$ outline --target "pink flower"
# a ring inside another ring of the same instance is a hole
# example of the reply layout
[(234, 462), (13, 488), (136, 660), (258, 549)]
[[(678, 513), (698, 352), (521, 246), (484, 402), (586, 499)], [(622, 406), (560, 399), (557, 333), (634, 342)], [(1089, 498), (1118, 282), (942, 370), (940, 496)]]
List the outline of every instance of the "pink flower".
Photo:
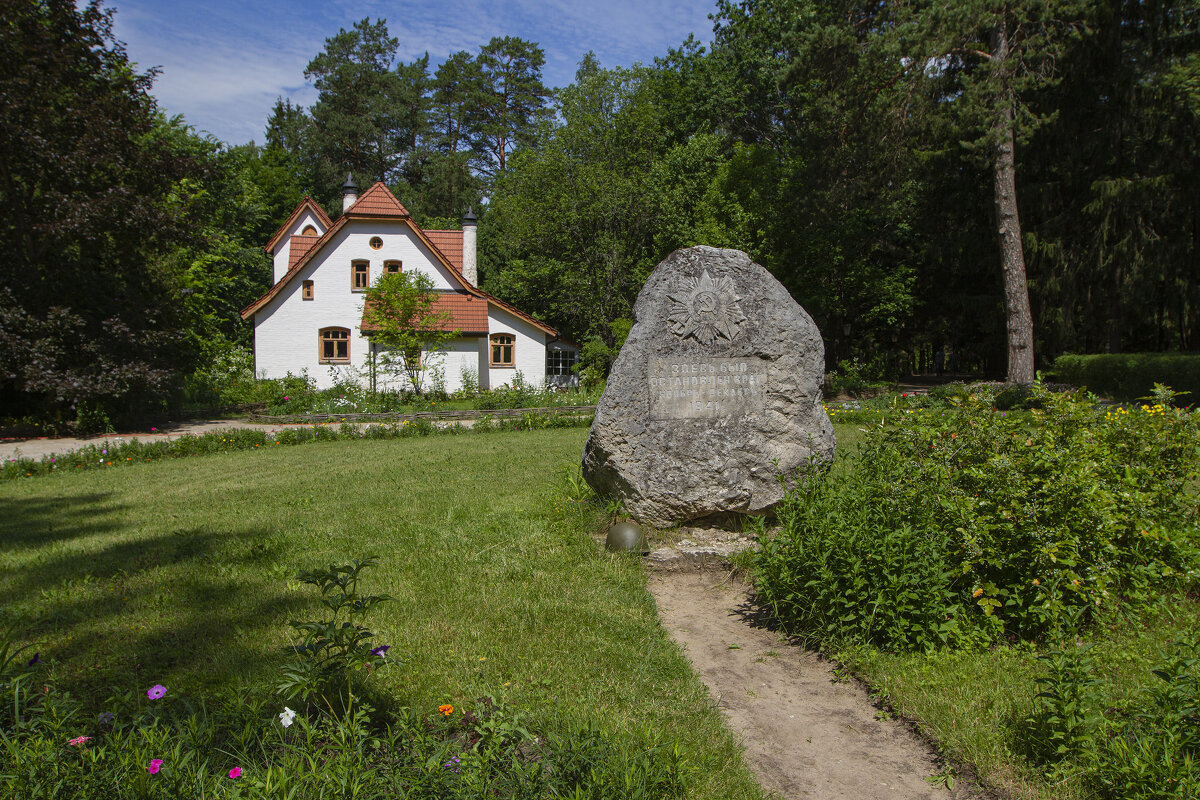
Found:
[(162, 685), (156, 684), (147, 691), (147, 695), (150, 699), (155, 700), (159, 699), (164, 696), (166, 692), (166, 688)]
[(238, 779), (242, 774), (242, 768), (234, 766), (228, 773), (228, 777), (232, 779)]
[(162, 759), (153, 759), (150, 763), (148, 769), (149, 774), (156, 774), (160, 771), (162, 763), (164, 763)]
[(70, 740), (66, 743), (71, 746), (76, 746), (84, 743), (90, 740), (92, 738), (89, 736), (83, 735)]

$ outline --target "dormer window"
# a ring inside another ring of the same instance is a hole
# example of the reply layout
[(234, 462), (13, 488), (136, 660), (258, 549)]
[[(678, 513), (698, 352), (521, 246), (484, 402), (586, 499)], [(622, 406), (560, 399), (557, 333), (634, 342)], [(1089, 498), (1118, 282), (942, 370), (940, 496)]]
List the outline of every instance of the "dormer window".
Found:
[(302, 299), (306, 301), (310, 301), (314, 299), (314, 285), (312, 280), (304, 280), (302, 283)]
[(384, 268), (385, 274), (399, 274), (402, 270), (402, 261), (384, 261)]
[(352, 261), (352, 290), (356, 292), (366, 291), (370, 284), (369, 273), (369, 262), (364, 260)]
[(311, 224), (305, 226), (302, 231), (300, 235), (309, 236), (314, 236), (318, 235), (317, 229)]

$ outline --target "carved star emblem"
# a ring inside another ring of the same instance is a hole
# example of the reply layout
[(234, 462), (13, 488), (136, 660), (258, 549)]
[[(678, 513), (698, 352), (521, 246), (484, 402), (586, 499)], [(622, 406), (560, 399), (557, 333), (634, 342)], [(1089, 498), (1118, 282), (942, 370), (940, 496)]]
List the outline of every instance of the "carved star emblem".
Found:
[(736, 294), (731, 278), (724, 276), (715, 281), (706, 269), (699, 278), (685, 277), (678, 291), (667, 295), (672, 304), (668, 320), (671, 331), (681, 338), (692, 337), (702, 344), (709, 345), (719, 338), (732, 341), (747, 319), (737, 303), (741, 298)]

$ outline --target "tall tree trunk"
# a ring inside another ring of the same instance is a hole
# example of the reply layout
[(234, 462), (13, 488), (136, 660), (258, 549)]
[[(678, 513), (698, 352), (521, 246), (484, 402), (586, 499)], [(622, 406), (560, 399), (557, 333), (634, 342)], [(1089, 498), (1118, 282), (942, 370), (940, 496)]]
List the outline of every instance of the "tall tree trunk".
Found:
[(1035, 379), (1033, 343), (1033, 328), (1015, 187), (1014, 99), (1007, 73), (1009, 47), (1005, 21), (1001, 22), (991, 29), (990, 44), (997, 75), (995, 131), (994, 191), (997, 231), (1000, 245), (1004, 282), (1008, 351), (1007, 382), (1031, 385)]

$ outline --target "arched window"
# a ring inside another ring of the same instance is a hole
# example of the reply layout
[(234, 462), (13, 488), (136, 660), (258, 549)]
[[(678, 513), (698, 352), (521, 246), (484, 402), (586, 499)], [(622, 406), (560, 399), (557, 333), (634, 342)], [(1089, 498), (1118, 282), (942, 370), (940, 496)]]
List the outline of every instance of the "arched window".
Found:
[(347, 328), (324, 328), (319, 331), (319, 363), (348, 363), (350, 359), (350, 332)]
[(317, 235), (317, 230), (314, 226), (310, 225), (306, 225), (302, 230), (301, 235), (308, 236), (313, 236)]
[(491, 334), (490, 341), (490, 367), (514, 367), (515, 337), (511, 334), (502, 334)]

